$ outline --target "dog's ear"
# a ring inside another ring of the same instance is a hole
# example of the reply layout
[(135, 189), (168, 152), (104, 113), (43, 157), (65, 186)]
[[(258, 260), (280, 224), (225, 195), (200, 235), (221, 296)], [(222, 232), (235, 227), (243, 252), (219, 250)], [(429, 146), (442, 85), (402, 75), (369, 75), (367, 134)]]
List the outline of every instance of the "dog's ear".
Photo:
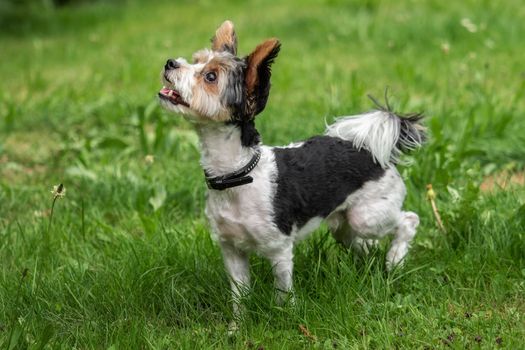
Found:
[(269, 94), (270, 87), (271, 67), (280, 50), (280, 43), (278, 39), (273, 38), (265, 41), (256, 47), (254, 51), (250, 55), (246, 57), (247, 66), (245, 75), (246, 97), (246, 106), (245, 115), (250, 118), (260, 113), (265, 108)]
[(234, 55), (238, 54), (237, 53), (237, 39), (233, 23), (226, 19), (216, 31), (215, 36), (211, 39), (212, 43), (212, 50), (217, 51), (227, 51)]

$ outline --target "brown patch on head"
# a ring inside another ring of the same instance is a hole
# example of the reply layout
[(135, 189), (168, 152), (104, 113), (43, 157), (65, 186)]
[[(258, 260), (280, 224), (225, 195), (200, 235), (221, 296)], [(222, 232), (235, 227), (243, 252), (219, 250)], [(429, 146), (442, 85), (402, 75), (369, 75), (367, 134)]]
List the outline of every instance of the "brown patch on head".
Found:
[[(204, 88), (207, 92), (212, 94), (219, 95), (219, 82), (223, 80), (224, 74), (224, 67), (220, 64), (220, 60), (214, 57), (210, 62), (206, 64), (202, 70), (199, 78), (202, 83)], [(207, 82), (205, 79), (205, 75), (211, 73), (215, 73), (217, 79), (213, 82)]]
[(236, 55), (237, 53), (237, 39), (233, 23), (227, 19), (216, 31), (215, 35), (212, 39), (212, 49), (219, 52), (224, 51), (230, 52), (231, 54)]
[[(238, 67), (240, 60), (236, 59), (229, 53), (220, 53), (213, 56), (195, 76), (196, 83), (193, 87), (193, 100), (192, 106), (198, 113), (207, 118), (217, 121), (227, 121), (231, 119), (232, 113), (227, 102), (224, 97), (228, 93), (230, 72)], [(214, 74), (216, 80), (212, 81), (208, 78), (208, 74)]]
[(250, 116), (255, 116), (263, 110), (266, 104), (269, 95), (271, 71), (271, 65), (279, 52), (280, 48), (280, 43), (276, 37), (265, 41), (256, 47), (254, 51), (247, 57), (247, 66), (245, 80), (247, 95), (247, 99), (246, 114)]

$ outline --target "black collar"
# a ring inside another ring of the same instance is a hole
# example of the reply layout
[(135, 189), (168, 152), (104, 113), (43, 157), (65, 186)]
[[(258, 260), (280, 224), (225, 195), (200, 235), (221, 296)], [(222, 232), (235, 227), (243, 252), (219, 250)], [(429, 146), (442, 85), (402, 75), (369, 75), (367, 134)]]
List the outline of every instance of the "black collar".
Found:
[(220, 176), (214, 177), (210, 177), (208, 173), (205, 170), (206, 181), (208, 188), (217, 190), (221, 190), (246, 184), (254, 182), (251, 176), (246, 175), (251, 172), (259, 162), (261, 156), (261, 152), (259, 148), (255, 148), (255, 153), (249, 162), (249, 163), (240, 169), (230, 173)]

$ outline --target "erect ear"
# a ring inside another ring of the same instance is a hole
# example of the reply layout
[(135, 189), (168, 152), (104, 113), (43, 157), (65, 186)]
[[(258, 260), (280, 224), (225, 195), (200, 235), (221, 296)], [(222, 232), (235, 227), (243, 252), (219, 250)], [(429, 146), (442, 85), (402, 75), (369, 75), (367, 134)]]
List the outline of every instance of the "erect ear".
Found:
[(245, 76), (246, 92), (247, 99), (246, 104), (246, 116), (251, 117), (255, 116), (265, 108), (269, 94), (270, 87), (271, 67), (280, 49), (280, 43), (276, 37), (265, 41), (256, 47), (255, 49), (246, 59), (247, 64)]
[(217, 51), (227, 51), (235, 55), (237, 54), (237, 38), (235, 33), (234, 26), (232, 22), (226, 19), (216, 31), (215, 36), (211, 39), (212, 43), (212, 50)]

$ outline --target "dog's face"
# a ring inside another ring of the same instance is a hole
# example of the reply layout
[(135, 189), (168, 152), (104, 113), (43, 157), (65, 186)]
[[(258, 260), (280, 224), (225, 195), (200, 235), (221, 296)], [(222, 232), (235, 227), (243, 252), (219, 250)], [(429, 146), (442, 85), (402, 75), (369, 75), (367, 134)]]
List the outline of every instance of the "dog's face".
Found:
[(201, 123), (212, 122), (223, 122), (249, 120), (262, 111), (266, 104), (270, 88), (270, 67), (280, 48), (280, 42), (276, 39), (270, 39), (263, 42), (247, 57), (241, 58), (237, 57), (237, 40), (233, 25), (230, 21), (225, 21), (217, 30), (215, 35), (212, 39), (212, 48), (200, 50), (193, 55), (192, 64), (181, 58), (168, 60), (161, 73), (163, 87), (159, 93), (161, 105), (167, 110), (184, 115), (188, 119)]

